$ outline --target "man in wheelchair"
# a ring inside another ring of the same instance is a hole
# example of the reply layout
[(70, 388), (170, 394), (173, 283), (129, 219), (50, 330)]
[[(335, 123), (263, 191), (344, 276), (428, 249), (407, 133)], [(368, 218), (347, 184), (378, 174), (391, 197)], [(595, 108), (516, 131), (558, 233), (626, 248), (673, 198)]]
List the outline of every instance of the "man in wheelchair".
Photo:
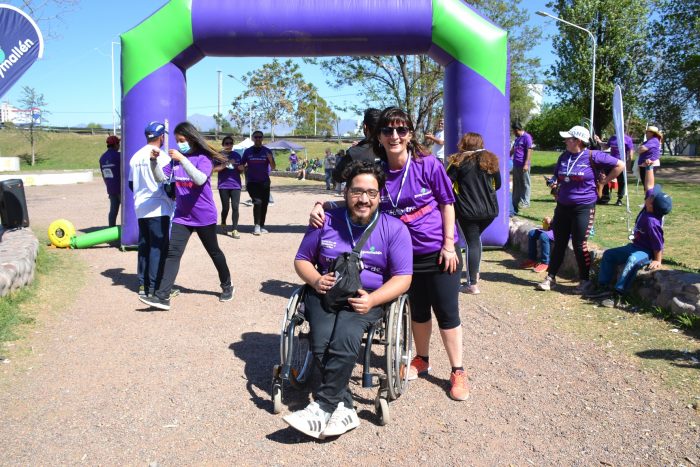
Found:
[[(304, 409), (285, 416), (284, 421), (294, 428), (314, 438), (322, 438), (340, 435), (359, 426), (359, 419), (353, 407), (353, 400), (348, 385), (359, 354), (363, 335), (370, 325), (383, 317), (383, 305), (392, 301), (408, 290), (412, 275), (412, 244), (408, 230), (402, 221), (378, 212), (380, 190), (384, 187), (386, 177), (380, 166), (367, 162), (354, 162), (346, 168), (347, 182), (344, 195), (346, 207), (328, 210), (322, 228), (309, 227), (301, 243), (294, 262), (296, 272), (309, 287), (305, 300), (305, 315), (310, 325), (311, 347), (320, 369), (322, 377), (321, 384), (315, 393), (314, 400)], [(331, 268), (335, 258), (355, 247), (365, 231), (373, 222), (375, 226), (361, 249), (361, 259), (364, 264), (360, 277), (362, 287), (337, 313), (325, 304), (322, 298), (335, 284), (336, 278)]]

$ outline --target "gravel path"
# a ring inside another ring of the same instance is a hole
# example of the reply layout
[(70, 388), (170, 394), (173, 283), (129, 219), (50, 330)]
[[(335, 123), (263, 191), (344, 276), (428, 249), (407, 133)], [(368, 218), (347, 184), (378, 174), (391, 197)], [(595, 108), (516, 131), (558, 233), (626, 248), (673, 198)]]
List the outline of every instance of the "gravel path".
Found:
[[(235, 279), (236, 293), (233, 303), (219, 304), (216, 272), (197, 238), (191, 238), (177, 282), (184, 292), (174, 300), (171, 312), (153, 312), (143, 307), (135, 296), (135, 254), (104, 246), (74, 252), (88, 265), (87, 280), (73, 304), (55, 316), (41, 316), (36, 336), (29, 337), (33, 355), (15, 358), (1, 368), (0, 412), (3, 465), (227, 464), (232, 465), (386, 464), (563, 465), (689, 465), (700, 460), (698, 416), (685, 407), (686, 395), (670, 393), (629, 359), (612, 356), (606, 349), (574, 338), (532, 311), (543, 299), (531, 300), (530, 284), (504, 267), (513, 263), (504, 251), (485, 254), (482, 295), (460, 297), (465, 337), (465, 363), (472, 382), (472, 399), (458, 404), (446, 396), (449, 368), (436, 333), (431, 354), (432, 376), (412, 383), (407, 393), (391, 405), (394, 422), (382, 428), (373, 413), (373, 391), (354, 388), (362, 426), (334, 441), (315, 441), (296, 433), (271, 411), (269, 388), (271, 369), (278, 357), (278, 329), (286, 298), (298, 281), (291, 264), (313, 201), (326, 197), (319, 184), (301, 187), (279, 186), (290, 181), (272, 180), (276, 203), (268, 211), (269, 236), (251, 236), (252, 209), (241, 205), (241, 240), (219, 237)], [(72, 186), (27, 188), (31, 225), (42, 229), (59, 216), (69, 219), (79, 228), (105, 225), (108, 203), (101, 182)], [(305, 394), (296, 394), (291, 403), (293, 409), (305, 405)], [(558, 293), (548, 299), (565, 305)]]

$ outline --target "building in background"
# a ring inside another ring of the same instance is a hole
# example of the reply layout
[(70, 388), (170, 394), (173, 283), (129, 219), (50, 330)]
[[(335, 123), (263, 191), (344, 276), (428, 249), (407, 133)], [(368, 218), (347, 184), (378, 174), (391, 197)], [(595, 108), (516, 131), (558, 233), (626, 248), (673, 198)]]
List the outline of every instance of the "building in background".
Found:
[(12, 123), (19, 126), (29, 125), (33, 118), (34, 122), (34, 125), (41, 125), (41, 110), (37, 108), (29, 109), (20, 109), (11, 105), (7, 102), (0, 103), (0, 123)]

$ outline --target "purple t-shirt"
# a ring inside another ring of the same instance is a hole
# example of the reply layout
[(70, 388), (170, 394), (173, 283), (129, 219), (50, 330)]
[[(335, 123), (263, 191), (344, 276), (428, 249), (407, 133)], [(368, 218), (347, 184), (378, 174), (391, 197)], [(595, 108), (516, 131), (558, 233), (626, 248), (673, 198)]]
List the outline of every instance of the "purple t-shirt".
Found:
[(658, 138), (654, 137), (649, 139), (645, 142), (641, 144), (648, 149), (644, 152), (640, 152), (638, 160), (638, 165), (642, 166), (646, 160), (657, 161), (660, 157), (660, 142)]
[[(411, 237), (406, 227), (402, 222), (381, 212), (375, 227), (361, 251), (361, 258), (365, 266), (359, 275), (364, 289), (375, 290), (395, 275), (411, 275), (413, 271), (413, 258), (411, 252)], [(294, 259), (308, 261), (315, 265), (321, 274), (327, 274), (334, 259), (342, 253), (351, 251), (353, 247), (352, 242), (360, 239), (366, 226), (354, 226), (351, 222), (349, 229), (345, 208), (326, 211), (324, 224), (321, 228), (309, 227)]]
[[(207, 175), (207, 181), (199, 187), (194, 183), (181, 165), (177, 163), (174, 166), (174, 174), (173, 178), (176, 184), (176, 199), (174, 216), (172, 222), (184, 225), (197, 227), (217, 224), (217, 212), (210, 181), (214, 162), (204, 154), (197, 155), (187, 155), (188, 160), (200, 171)], [(167, 179), (170, 175), (171, 166), (167, 165), (163, 170)]]
[(121, 156), (120, 152), (110, 147), (100, 158), (99, 161), (101, 171), (108, 195), (121, 195)]
[[(385, 187), (381, 191), (380, 209), (390, 215), (401, 219), (407, 226), (411, 236), (414, 256), (437, 252), (442, 248), (444, 236), (442, 218), (439, 205), (454, 204), (455, 200), (451, 182), (441, 162), (433, 156), (429, 155), (415, 159), (409, 154), (410, 159), (404, 168), (397, 170), (391, 170), (385, 167), (387, 178)], [(455, 245), (458, 241), (456, 224), (454, 233)]]
[[(610, 147), (610, 154), (616, 158), (620, 159), (619, 147), (617, 143), (617, 137), (618, 136), (614, 135), (609, 138), (607, 145)], [(633, 139), (628, 135), (624, 135), (624, 144), (626, 156), (628, 156), (634, 148)]]
[(544, 233), (551, 243), (552, 242), (554, 241), (554, 233), (553, 229), (546, 230), (539, 228), (541, 229), (535, 229), (539, 232)]
[(513, 146), (513, 165), (519, 167), (523, 167), (526, 158), (527, 152), (532, 146), (533, 143), (531, 135), (525, 132), (520, 136), (516, 137)]
[[(659, 251), (663, 250), (664, 244), (664, 239), (662, 223), (662, 219), (656, 216), (652, 213), (647, 212), (645, 206), (640, 212), (636, 220), (633, 233), (634, 235), (633, 244), (641, 248), (652, 251)], [(651, 190), (647, 190), (645, 198), (653, 195)]]
[(247, 148), (244, 152), (240, 165), (247, 165), (246, 177), (248, 182), (259, 183), (269, 182), (270, 180), (269, 174), (271, 170), (270, 161), (269, 163), (268, 156), (273, 157), (272, 151), (263, 145), (259, 148), (254, 146)]
[(294, 164), (298, 163), (298, 158), (296, 154), (290, 154), (289, 158), (289, 162), (292, 164)]
[[(554, 175), (559, 183), (558, 203), (564, 205), (578, 205), (591, 204), (597, 202), (596, 181), (596, 173), (607, 172), (615, 168), (620, 159), (600, 151), (585, 149), (582, 153), (574, 154), (565, 151), (559, 158), (555, 166)], [(593, 160), (596, 170), (591, 167), (591, 159)]]
[(225, 154), (228, 159), (228, 165), (218, 173), (218, 181), (217, 185), (218, 189), (225, 189), (240, 190), (242, 186), (240, 172), (238, 168), (241, 162), (241, 155), (232, 150), (229, 154)]

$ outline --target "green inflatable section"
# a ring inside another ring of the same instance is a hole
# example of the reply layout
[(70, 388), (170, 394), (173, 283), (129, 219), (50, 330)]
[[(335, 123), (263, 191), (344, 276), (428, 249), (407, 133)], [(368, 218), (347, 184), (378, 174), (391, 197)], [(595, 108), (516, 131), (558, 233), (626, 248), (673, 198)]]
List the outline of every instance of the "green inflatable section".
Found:
[(71, 237), (70, 248), (75, 249), (87, 248), (98, 244), (116, 241), (120, 239), (121, 231), (121, 226), (116, 226), (77, 236)]

